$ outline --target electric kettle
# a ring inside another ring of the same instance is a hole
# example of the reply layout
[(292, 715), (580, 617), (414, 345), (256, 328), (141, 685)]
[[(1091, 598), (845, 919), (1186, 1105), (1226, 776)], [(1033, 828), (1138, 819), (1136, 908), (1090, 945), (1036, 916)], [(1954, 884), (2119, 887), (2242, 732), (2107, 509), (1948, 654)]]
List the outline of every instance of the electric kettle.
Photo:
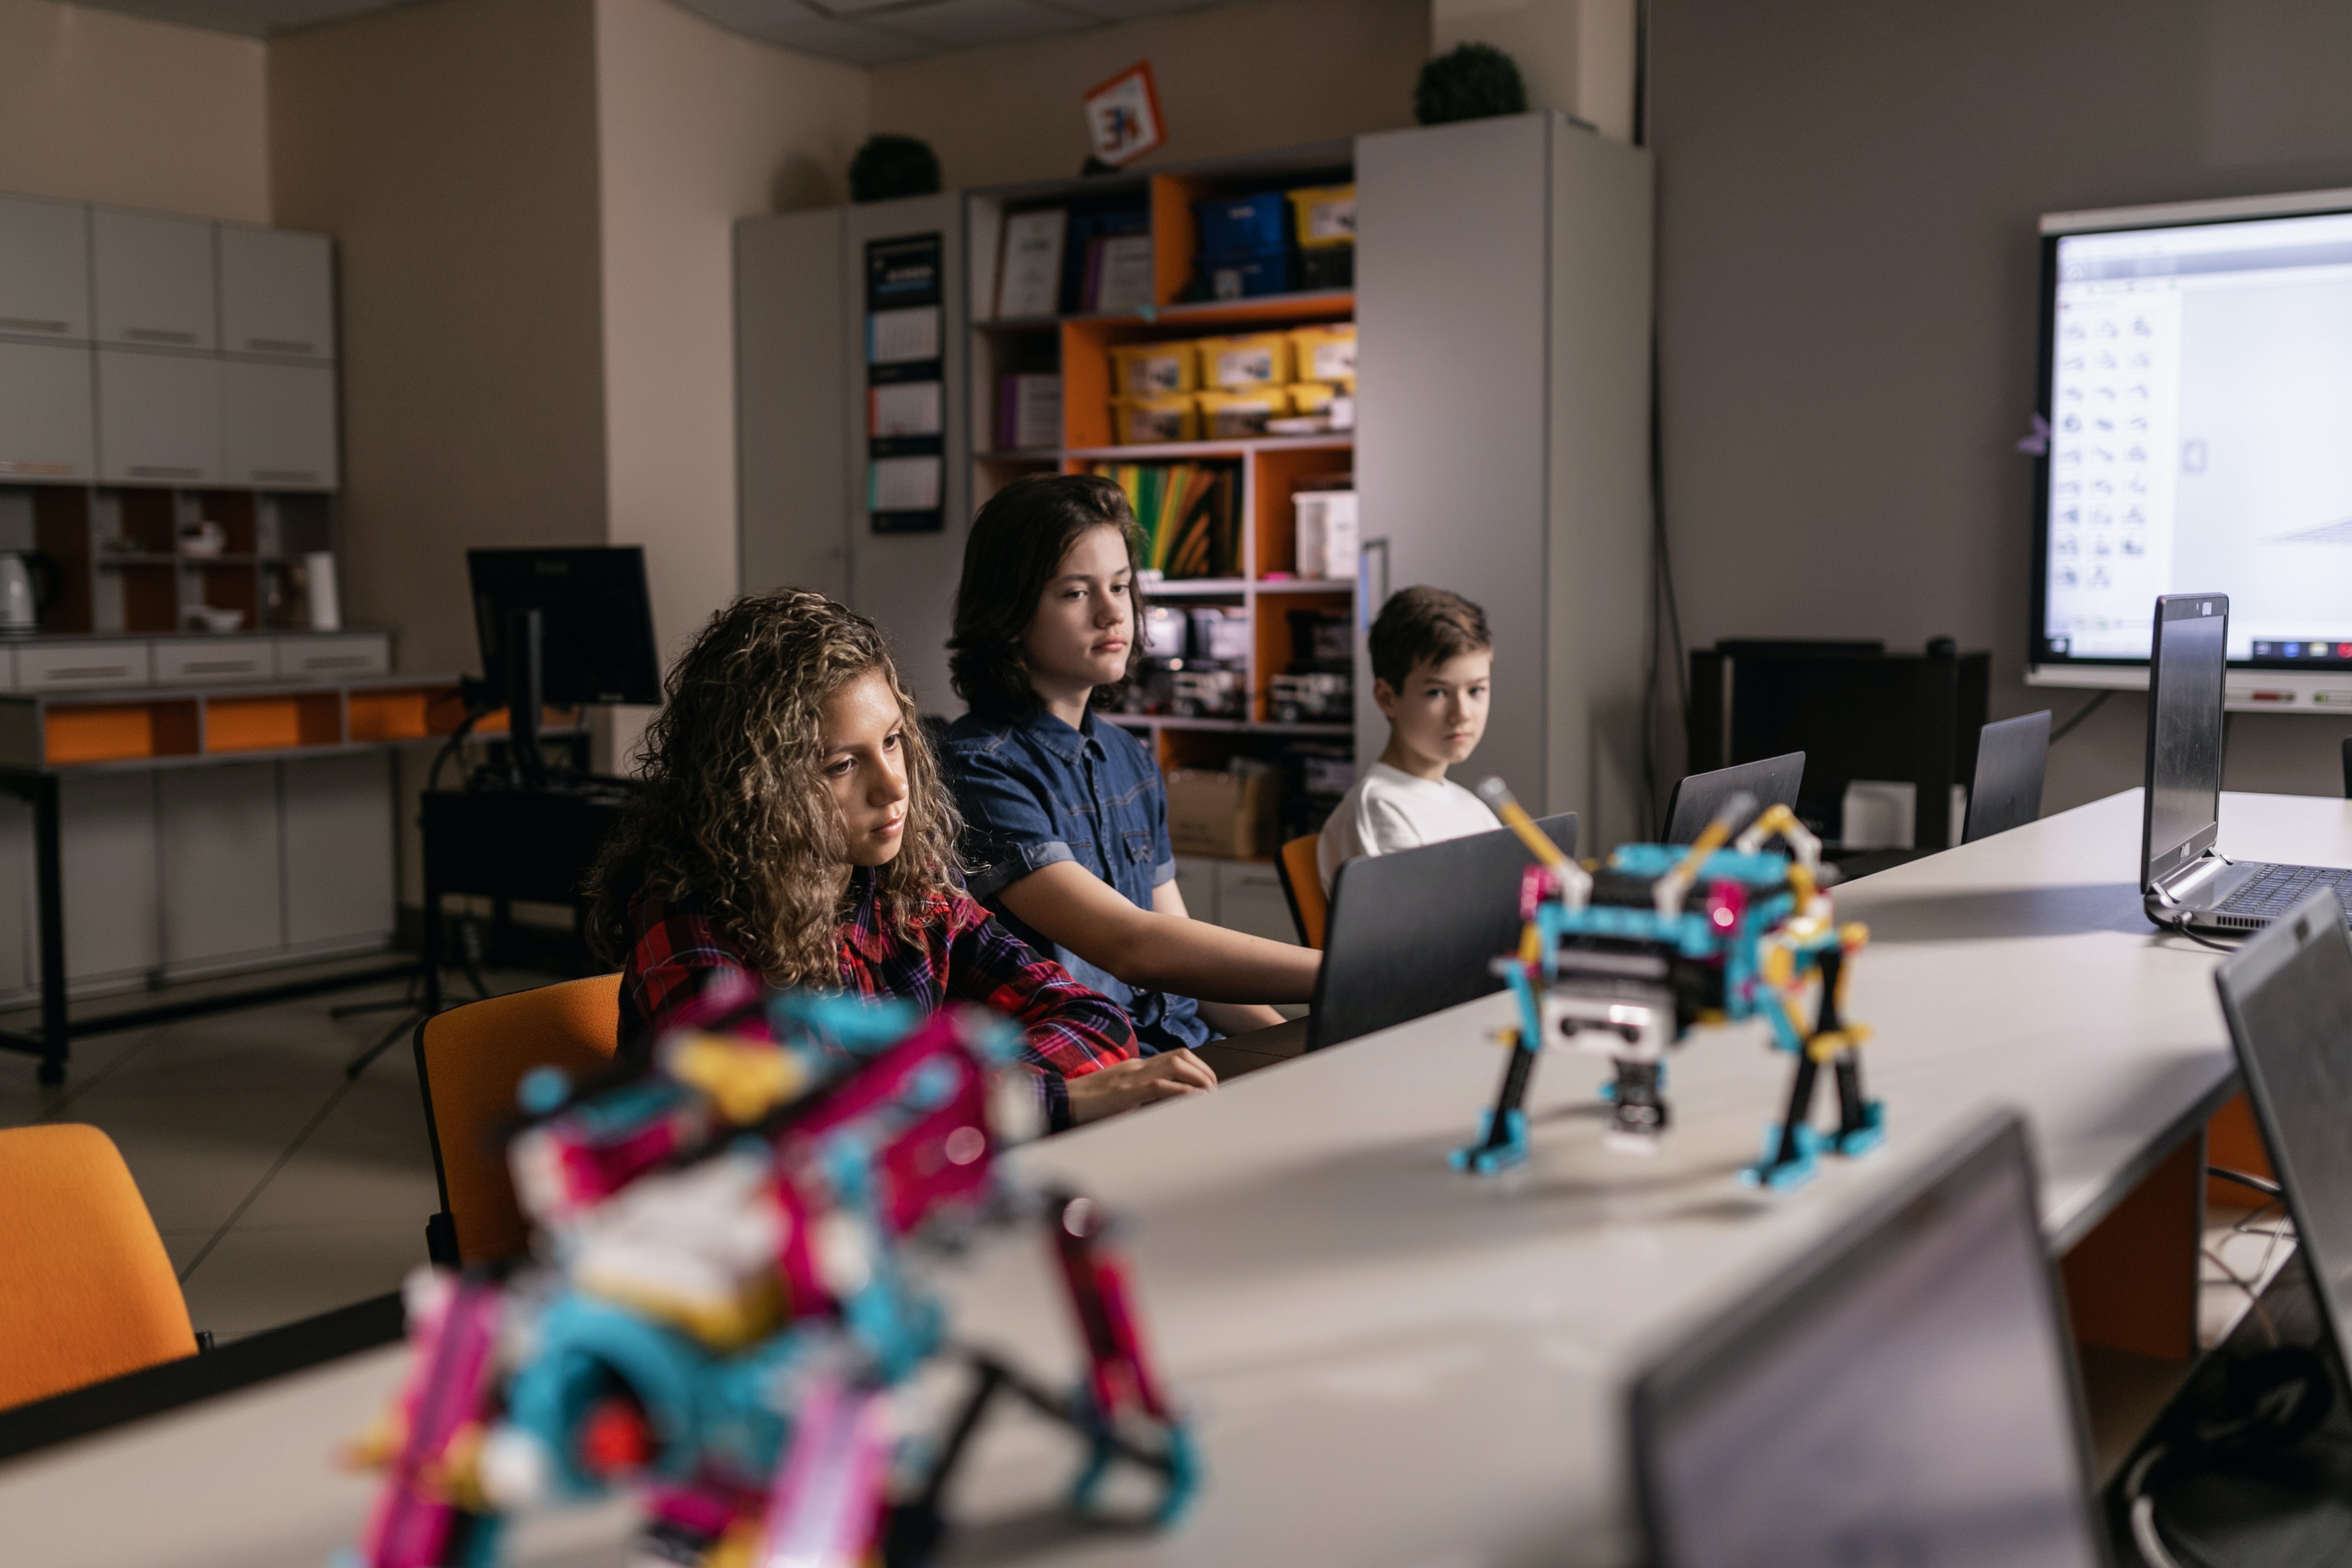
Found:
[(57, 562), (42, 552), (0, 552), (0, 634), (28, 634), (38, 630), (39, 616), (55, 602), (62, 579)]

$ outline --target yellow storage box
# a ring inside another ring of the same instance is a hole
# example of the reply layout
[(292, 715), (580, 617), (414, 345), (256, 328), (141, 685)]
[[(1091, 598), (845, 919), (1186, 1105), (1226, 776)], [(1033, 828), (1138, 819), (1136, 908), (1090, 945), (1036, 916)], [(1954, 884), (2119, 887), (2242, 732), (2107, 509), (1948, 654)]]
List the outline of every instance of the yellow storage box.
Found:
[(1126, 398), (1143, 398), (1192, 391), (1199, 386), (1196, 346), (1189, 341), (1113, 346), (1110, 351), (1115, 395)]
[(1356, 374), (1357, 330), (1352, 321), (1296, 328), (1289, 334), (1298, 382), (1352, 383)]
[(1294, 189), (1286, 193), (1291, 207), (1297, 245), (1309, 250), (1353, 245), (1356, 241), (1356, 185), (1352, 184)]
[(1289, 337), (1281, 331), (1200, 339), (1197, 343), (1202, 387), (1235, 390), (1279, 387), (1295, 379), (1291, 373), (1292, 348)]
[(1139, 398), (1113, 399), (1112, 409), (1117, 441), (1124, 446), (1198, 439), (1199, 414), (1194, 395), (1179, 393)]
[(1339, 389), (1329, 384), (1308, 382), (1295, 384), (1286, 389), (1290, 398), (1292, 412), (1297, 415), (1313, 415), (1326, 413), (1335, 396), (1339, 395)]
[(1215, 440), (1256, 437), (1266, 434), (1267, 420), (1287, 416), (1293, 409), (1289, 387), (1270, 386), (1244, 391), (1207, 390), (1197, 395), (1204, 438)]

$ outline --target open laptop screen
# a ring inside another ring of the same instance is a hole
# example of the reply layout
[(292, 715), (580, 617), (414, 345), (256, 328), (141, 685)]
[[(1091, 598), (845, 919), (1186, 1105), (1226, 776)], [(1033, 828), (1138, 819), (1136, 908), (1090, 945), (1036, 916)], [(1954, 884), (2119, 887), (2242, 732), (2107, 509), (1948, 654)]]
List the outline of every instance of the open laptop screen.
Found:
[(2151, 669), (2145, 813), (2143, 890), (2212, 846), (2218, 827), (2218, 801), (2221, 780), (2228, 599), (2223, 594), (2165, 595), (2158, 599)]
[(2095, 1568), (2102, 1559), (2078, 1405), (2019, 1123), (2007, 1115), (1963, 1142), (1952, 1160), (1844, 1232), (1652, 1371), (1635, 1390), (1636, 1460), (1653, 1556), (1661, 1568), (1780, 1568), (1799, 1563), (2007, 1564), (2016, 1568)]
[(2271, 1158), (2285, 1191), (2296, 1234), (2340, 1348), (2352, 1326), (2352, 939), (2335, 892), (2324, 889), (2255, 936), (2218, 968), (2217, 984), (2234, 1044)]

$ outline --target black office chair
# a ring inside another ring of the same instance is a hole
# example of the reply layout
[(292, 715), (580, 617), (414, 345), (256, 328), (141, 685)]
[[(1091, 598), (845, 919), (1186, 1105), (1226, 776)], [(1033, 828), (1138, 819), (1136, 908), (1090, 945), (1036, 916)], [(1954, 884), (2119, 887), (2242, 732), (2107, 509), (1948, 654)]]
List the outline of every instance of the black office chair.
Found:
[(1681, 778), (1670, 797), (1666, 812), (1666, 843), (1691, 844), (1734, 795), (1744, 792), (1755, 797), (1759, 808), (1775, 805), (1795, 805), (1801, 784), (1806, 753), (1797, 752)]
[(2041, 711), (1987, 724), (1982, 727), (1973, 781), (1969, 794), (1962, 843), (1969, 843), (2039, 820), (2052, 726), (2051, 711)]
[(2342, 752), (2345, 784), (2345, 797), (2352, 800), (2352, 737), (2347, 737), (2343, 743)]
[[(1504, 828), (1398, 853), (1359, 858), (1342, 865), (1334, 885), (1305, 1048), (1318, 1050), (1486, 994), (1503, 984), (1491, 972), (1491, 961), (1516, 949), (1520, 931), (1517, 893), (1523, 869), (1533, 858), (1515, 834)], [(1565, 853), (1575, 854), (1578, 826), (1576, 813), (1539, 819), (1538, 825)]]

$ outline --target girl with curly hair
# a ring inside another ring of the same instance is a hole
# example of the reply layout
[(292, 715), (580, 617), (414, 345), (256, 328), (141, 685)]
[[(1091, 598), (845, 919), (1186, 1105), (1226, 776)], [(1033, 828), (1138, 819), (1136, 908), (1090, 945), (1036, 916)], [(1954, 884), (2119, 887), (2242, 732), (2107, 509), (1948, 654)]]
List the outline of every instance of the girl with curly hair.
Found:
[(788, 590), (742, 599), (715, 616), (667, 679), (665, 706), (646, 732), (644, 783), (590, 878), (592, 939), (623, 968), (621, 1041), (625, 1058), (639, 1058), (663, 1027), (751, 995), (758, 984), (906, 997), (931, 1009), (955, 997), (990, 1005), (1023, 1026), (1052, 1126), (1094, 1120), (1148, 1101), (1213, 1088), (1214, 1075), (1198, 1060), (1139, 1059), (1130, 1022), (1117, 1006), (1028, 950), (961, 890), (956, 879), (958, 818), (881, 637), (870, 622), (814, 593)]
[(1271, 1004), (1310, 1000), (1321, 954), (1191, 919), (1176, 882), (1164, 781), (1152, 755), (1125, 729), (1096, 717), (1131, 680), (1141, 654), (1138, 531), (1122, 489), (1100, 475), (1052, 475), (1022, 479), (1003, 489), (980, 510), (968, 538), (950, 645), (951, 679), (971, 711), (951, 728), (943, 749), (965, 828), (970, 888), (1020, 937), (1128, 1009), (1145, 1051), (1182, 1049), (1282, 1023)]

